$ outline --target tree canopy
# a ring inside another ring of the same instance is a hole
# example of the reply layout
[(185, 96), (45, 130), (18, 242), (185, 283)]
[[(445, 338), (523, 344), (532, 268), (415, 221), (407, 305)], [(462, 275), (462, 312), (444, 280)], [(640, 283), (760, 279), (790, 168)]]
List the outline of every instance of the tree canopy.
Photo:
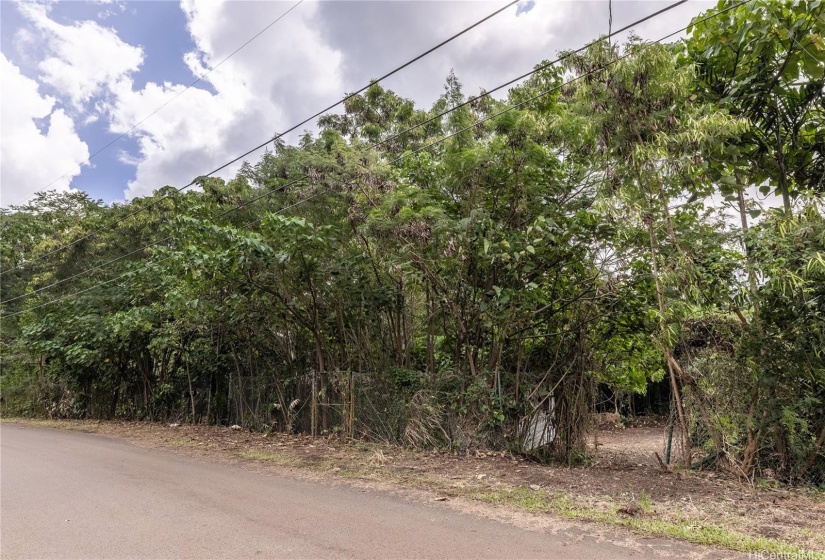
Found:
[[(610, 390), (618, 410), (655, 385), (664, 388), (663, 410), (673, 410), (683, 463), (705, 457), (747, 475), (770, 472), (786, 480), (822, 479), (825, 465), (825, 261), (823, 82), (825, 78), (825, 11), (819, 0), (785, 1), (752, 0), (713, 19), (697, 19), (686, 39), (670, 45), (633, 39), (620, 46), (601, 41), (537, 72), (502, 98), (466, 95), (457, 76), (448, 75), (442, 97), (425, 109), (376, 84), (348, 101), (343, 114), (326, 116), (295, 147), (280, 142), (229, 180), (202, 176), (196, 192), (162, 188), (150, 196), (108, 206), (78, 193), (47, 192), (0, 215), (2, 280), (2, 384), (5, 412), (73, 417), (173, 418), (289, 431), (336, 432), (427, 446), (494, 446), (576, 463), (587, 455), (585, 436), (599, 391)], [(539, 449), (526, 448), (526, 432), (539, 415), (553, 417), (555, 439)], [(763, 206), (759, 192), (781, 195), (781, 208)]]

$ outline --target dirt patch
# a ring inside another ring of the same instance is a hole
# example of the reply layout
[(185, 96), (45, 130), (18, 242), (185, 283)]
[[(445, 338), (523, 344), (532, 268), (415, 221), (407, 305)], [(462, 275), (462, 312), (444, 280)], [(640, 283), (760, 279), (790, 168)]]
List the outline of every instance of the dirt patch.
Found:
[(616, 413), (597, 413), (592, 416), (593, 425), (600, 430), (622, 428), (623, 426), (622, 419), (620, 415)]
[(142, 446), (167, 448), (229, 461), (251, 462), (261, 468), (282, 469), (301, 476), (321, 476), (365, 483), (376, 483), (435, 492), (437, 498), (481, 502), (518, 510), (555, 513), (570, 519), (592, 520), (610, 525), (621, 525), (639, 533), (668, 536), (742, 550), (825, 551), (825, 493), (814, 490), (750, 486), (716, 472), (663, 471), (652, 454), (662, 449), (664, 433), (662, 425), (619, 429), (598, 433), (596, 451), (590, 466), (573, 468), (537, 464), (507, 453), (477, 451), (471, 455), (415, 450), (372, 443), (295, 435), (254, 433), (222, 427), (181, 425), (176, 427), (154, 423), (75, 421), (30, 421), (36, 425), (67, 428), (124, 438)]

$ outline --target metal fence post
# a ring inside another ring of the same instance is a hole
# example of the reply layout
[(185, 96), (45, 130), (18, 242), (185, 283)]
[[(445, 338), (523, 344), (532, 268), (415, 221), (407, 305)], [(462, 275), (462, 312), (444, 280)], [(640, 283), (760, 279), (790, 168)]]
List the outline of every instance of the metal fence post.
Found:
[(349, 436), (351, 439), (354, 438), (355, 404), (355, 379), (352, 371), (349, 371)]
[(312, 394), (311, 399), (311, 434), (313, 437), (317, 436), (317, 399), (318, 395), (317, 390), (317, 378), (315, 370), (311, 368), (311, 390)]

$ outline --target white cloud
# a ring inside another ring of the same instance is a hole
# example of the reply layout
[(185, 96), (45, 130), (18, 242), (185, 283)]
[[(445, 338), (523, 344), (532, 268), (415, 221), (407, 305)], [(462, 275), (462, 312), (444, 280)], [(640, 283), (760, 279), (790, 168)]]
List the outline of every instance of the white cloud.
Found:
[[(167, 184), (180, 187), (271, 137), (278, 131), (342, 96), (343, 92), (339, 53), (327, 45), (314, 20), (318, 7), (313, 3), (304, 3), (266, 33), (206, 76), (204, 80), (214, 89), (215, 94), (197, 85), (130, 133), (138, 139), (141, 161), (137, 164), (136, 177), (127, 188), (125, 197), (143, 196)], [(209, 0), (184, 0), (181, 6), (188, 22), (188, 29), (198, 49), (186, 54), (184, 61), (195, 76), (201, 76), (235, 50), (241, 43), (289, 8), (291, 4), (254, 2), (232, 3)], [(115, 99), (108, 108), (114, 132), (123, 133), (185, 88), (181, 85), (148, 83), (142, 90), (133, 91), (130, 84), (122, 83), (115, 89)], [(239, 162), (218, 175), (230, 177), (239, 167)]]
[[(543, 60), (555, 59), (559, 51), (576, 49), (608, 32), (608, 1), (537, 0), (527, 12), (528, 3), (511, 7), (388, 80), (386, 85), (403, 96), (412, 98), (425, 105), (434, 101), (444, 91), (440, 88), (452, 68), (464, 86), (464, 94), (475, 94), (482, 88), (488, 90), (531, 69)], [(322, 2), (320, 23), (331, 45), (342, 52), (349, 86), (360, 85), (491, 13), (503, 4), (498, 1), (443, 1), (433, 2), (400, 1), (396, 2)], [(680, 6), (637, 27), (636, 31), (644, 38), (652, 40), (685, 25), (700, 11), (713, 7), (714, 1), (700, 0)], [(670, 4), (662, 1), (613, 1), (613, 30), (618, 29)], [(627, 39), (626, 32), (619, 40)]]
[[(23, 75), (4, 55), (0, 53), (0, 82), (2, 86), (2, 98), (0, 102), (0, 119), (2, 123), (2, 136), (0, 140), (0, 205), (6, 207), (24, 202), (62, 174), (67, 173), (48, 188), (59, 190), (68, 190), (72, 178), (80, 173), (79, 164), (89, 157), (88, 147), (76, 134), (73, 122), (62, 109), (55, 109), (55, 98), (48, 96), (42, 96), (35, 81)], [(42, 118), (45, 128), (44, 134), (38, 129), (37, 124)]]
[[(37, 68), (46, 92), (65, 102), (79, 122), (108, 121), (110, 131), (135, 138), (139, 152), (114, 156), (135, 168), (135, 178), (125, 189), (126, 198), (146, 195), (167, 184), (180, 187), (297, 122), (416, 55), (501, 6), (501, 2), (305, 2), (183, 94), (185, 85), (165, 82), (160, 75), (137, 91), (131, 76), (144, 64), (142, 48), (122, 42), (115, 31), (90, 20), (63, 25), (50, 18), (48, 4), (17, 4), (30, 25), (16, 33), (18, 47), (25, 46), (25, 68)], [(441, 94), (445, 76), (453, 67), (469, 94), (491, 87), (528, 70), (543, 59), (553, 59), (559, 50), (577, 47), (607, 31), (607, 2), (525, 0), (520, 15), (514, 6), (388, 80), (384, 85), (426, 107)], [(180, 0), (194, 48), (182, 61), (195, 77), (204, 74), (291, 6), (291, 2), (236, 2), (213, 0)], [(712, 5), (702, 0), (678, 9), (639, 30), (645, 38), (653, 38), (686, 23), (697, 12)], [(614, 2), (614, 29), (666, 5), (661, 2)], [(38, 98), (49, 102), (50, 126), (74, 131), (66, 114), (55, 108), (52, 98)], [(179, 98), (143, 122), (139, 122), (179, 94)], [(241, 164), (235, 164), (218, 175), (229, 177)]]
[[(306, 2), (206, 77), (216, 94), (196, 86), (131, 133), (138, 137), (141, 161), (126, 193), (127, 198), (145, 195), (166, 184), (180, 187), (272, 136), (275, 132), (299, 121), (409, 59), (501, 6), (501, 2)], [(454, 67), (468, 94), (494, 86), (567, 48), (575, 48), (607, 31), (607, 3), (543, 0), (519, 14), (514, 6), (388, 80), (385, 85), (425, 106), (440, 96), (446, 74)], [(291, 3), (236, 2), (209, 0), (181, 0), (181, 6), (197, 49), (184, 57), (192, 74), (200, 76), (289, 7)], [(177, 93), (184, 86), (149, 84), (141, 92), (120, 88), (111, 110), (113, 131), (123, 132)], [(659, 2), (615, 2), (614, 28), (665, 6)], [(697, 12), (712, 4), (698, 1), (696, 6), (659, 22), (669, 30), (687, 22)], [(240, 167), (237, 163), (218, 175), (228, 177)], [(640, 30), (652, 39), (660, 28)]]
[(98, 19), (106, 19), (126, 10), (126, 2), (117, 0), (97, 0), (97, 3), (108, 7), (97, 14)]
[(76, 110), (81, 110), (88, 101), (110, 88), (139, 68), (143, 60), (143, 54), (141, 48), (130, 45), (122, 41), (113, 29), (103, 27), (92, 21), (77, 22), (72, 25), (62, 25), (49, 18), (48, 5), (24, 2), (18, 5), (21, 12), (37, 29), (48, 52), (47, 57), (39, 63), (40, 81), (53, 87), (60, 96), (68, 98)]

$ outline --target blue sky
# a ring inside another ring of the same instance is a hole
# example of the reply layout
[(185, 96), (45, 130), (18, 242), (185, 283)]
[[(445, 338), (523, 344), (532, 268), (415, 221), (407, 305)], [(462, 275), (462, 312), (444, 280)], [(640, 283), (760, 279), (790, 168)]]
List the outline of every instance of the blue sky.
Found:
[[(52, 6), (49, 17), (58, 23), (69, 26), (78, 21), (91, 20), (115, 29), (122, 41), (139, 46), (144, 50), (144, 61), (139, 70), (133, 74), (135, 87), (142, 88), (149, 82), (161, 79), (179, 83), (191, 83), (193, 75), (183, 62), (183, 54), (194, 49), (195, 44), (186, 29), (186, 18), (178, 2), (152, 1), (132, 2), (109, 6), (93, 2), (60, 2)], [(73, 187), (87, 192), (90, 196), (111, 202), (122, 198), (122, 185), (135, 178), (135, 167), (123, 162), (117, 157), (118, 151), (137, 153), (137, 142), (128, 136), (118, 139), (120, 135), (109, 131), (109, 123), (103, 119), (86, 124), (78, 124), (78, 133), (87, 144), (91, 155), (117, 138), (117, 143), (94, 157), (92, 161), (72, 183)], [(2, 11), (0, 37), (3, 53), (27, 75), (36, 79), (38, 68), (15, 47), (15, 36), (18, 31), (27, 27), (29, 23), (14, 2), (3, 1), (0, 5)], [(47, 84), (42, 84), (41, 91), (59, 98), (59, 92)], [(70, 165), (40, 186), (44, 187), (74, 166)], [(42, 129), (46, 124), (44, 118), (38, 125)], [(153, 29), (151, 36), (147, 34), (147, 29)]]
[[(144, 63), (133, 76), (136, 88), (144, 88), (148, 82), (160, 79), (177, 83), (191, 83), (193, 75), (183, 62), (183, 55), (196, 47), (191, 37), (186, 31), (186, 19), (178, 3), (167, 1), (146, 1), (123, 3), (123, 10), (115, 6), (106, 11), (99, 4), (75, 1), (57, 3), (51, 12), (56, 21), (69, 25), (76, 21), (97, 18), (102, 24), (113, 27), (124, 42), (140, 46), (144, 52)], [(117, 138), (117, 143), (93, 159), (93, 165), (87, 168), (72, 186), (86, 191), (90, 196), (110, 201), (120, 198), (119, 188), (127, 181), (135, 179), (135, 168), (120, 161), (116, 156), (117, 149), (133, 153), (137, 151), (136, 141), (128, 136), (118, 139), (120, 135), (109, 132), (107, 122), (99, 120), (84, 127), (82, 137), (88, 143), (90, 152), (94, 153)], [(147, 35), (147, 29), (153, 30), (151, 35)], [(209, 87), (207, 82), (200, 87)], [(102, 19), (99, 14), (106, 14)]]
[[(505, 2), (429, 1), (303, 2), (271, 28), (150, 119), (129, 130), (296, 3), (292, 2), (186, 0), (123, 2), (0, 2), (0, 67), (2, 82), (2, 168), (0, 206), (19, 204), (66, 173), (49, 188), (82, 190), (109, 203), (148, 194), (167, 184), (180, 187), (338, 99), (501, 6)], [(444, 79), (453, 68), (469, 93), (497, 85), (563, 50), (577, 47), (607, 31), (607, 1), (528, 0), (479, 27), (386, 82), (388, 87), (426, 107), (441, 93)], [(642, 37), (654, 39), (687, 24), (691, 18), (715, 3), (700, 0), (687, 3), (636, 30)], [(613, 1), (614, 29), (665, 6), (665, 1)], [(78, 169), (78, 164), (123, 133), (122, 138)], [(238, 168), (238, 163), (222, 175), (229, 178)]]

